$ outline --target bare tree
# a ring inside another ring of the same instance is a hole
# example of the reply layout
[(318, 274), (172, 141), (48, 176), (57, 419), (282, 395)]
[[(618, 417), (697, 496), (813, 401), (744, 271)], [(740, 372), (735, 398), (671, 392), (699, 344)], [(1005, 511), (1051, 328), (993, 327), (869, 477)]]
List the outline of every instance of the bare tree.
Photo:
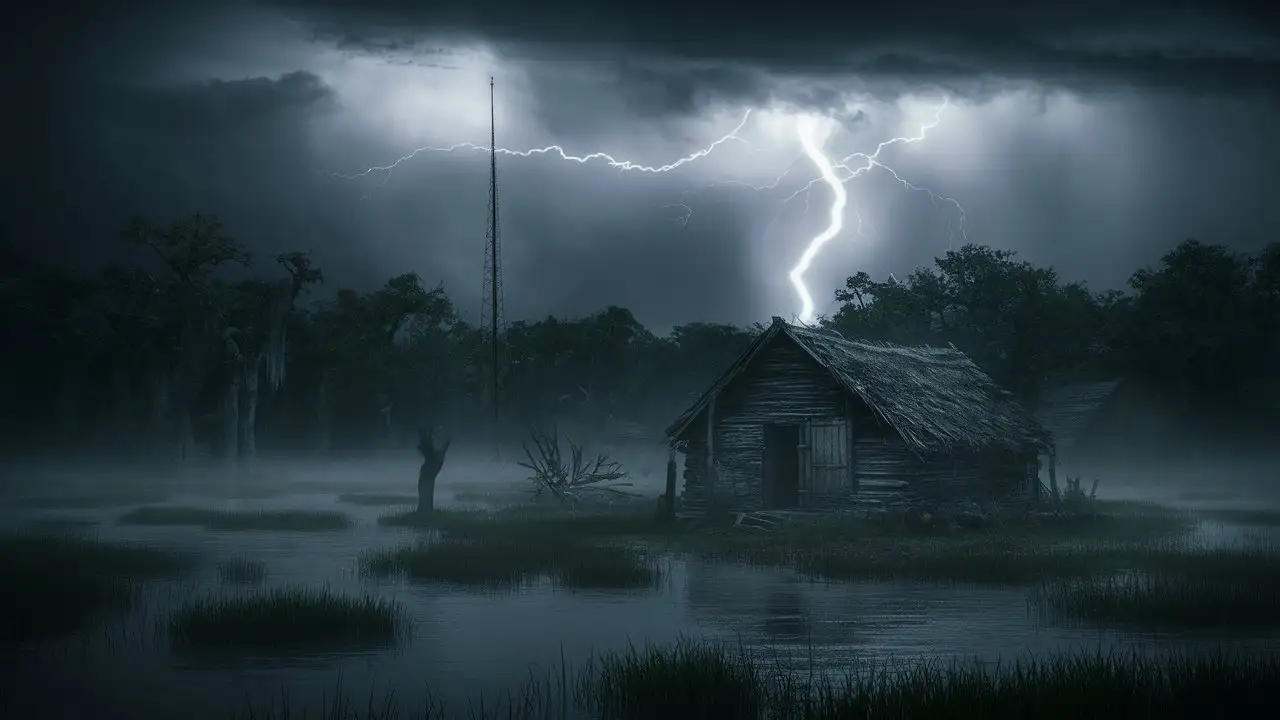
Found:
[(441, 445), (437, 445), (433, 430), (419, 430), (419, 442), (418, 449), (424, 459), (420, 468), (418, 482), (418, 514), (426, 514), (432, 512), (434, 508), (434, 494), (436, 479), (443, 466), (451, 441), (446, 438)]
[(562, 451), (558, 435), (554, 428), (550, 433), (533, 428), (530, 433), (533, 449), (526, 443), (523, 447), (527, 460), (518, 464), (535, 473), (529, 478), (535, 485), (535, 496), (547, 491), (562, 502), (575, 508), (593, 494), (608, 497), (634, 497), (633, 493), (627, 492), (619, 488), (629, 487), (631, 483), (618, 483), (629, 476), (619, 463), (602, 454), (589, 461), (585, 460), (582, 447), (567, 439), (569, 454), (567, 462)]

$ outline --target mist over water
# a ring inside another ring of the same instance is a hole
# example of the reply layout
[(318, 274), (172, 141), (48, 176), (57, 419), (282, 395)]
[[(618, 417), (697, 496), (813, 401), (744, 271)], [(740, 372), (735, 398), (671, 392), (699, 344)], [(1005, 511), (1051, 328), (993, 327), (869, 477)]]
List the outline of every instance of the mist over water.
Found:
[[(414, 709), (431, 696), (459, 711), (485, 697), (491, 703), (528, 679), (558, 676), (563, 661), (579, 667), (597, 653), (688, 637), (727, 642), (801, 663), (815, 672), (839, 674), (853, 663), (868, 660), (961, 657), (993, 662), (1060, 651), (1137, 648), (1147, 651), (1222, 647), (1272, 653), (1267, 637), (1223, 637), (1201, 633), (1137, 633), (1046, 626), (1028, 612), (1025, 588), (956, 586), (910, 582), (812, 583), (787, 570), (746, 567), (667, 555), (661, 561), (667, 575), (659, 591), (571, 591), (542, 584), (498, 592), (363, 578), (356, 569), (360, 552), (413, 541), (417, 532), (377, 525), (377, 517), (399, 508), (339, 504), (339, 493), (412, 494), (417, 459), (404, 451), (322, 462), (265, 458), (249, 473), (209, 468), (168, 473), (111, 466), (10, 465), (5, 468), (4, 527), (82, 532), (102, 539), (193, 551), (201, 560), (197, 572), (178, 581), (146, 583), (143, 598), (126, 618), (109, 620), (81, 636), (0, 651), (8, 682), (7, 705), (12, 717), (92, 716), (102, 718), (133, 717), (145, 710), (156, 716), (221, 719), (251, 703), (264, 708), (287, 691), (295, 704), (317, 703), (340, 687), (358, 700), (393, 689), (401, 709)], [(296, 586), (323, 587), (354, 595), (368, 593), (402, 602), (412, 620), (412, 639), (392, 649), (281, 656), (200, 656), (171, 651), (160, 625), (186, 599)], [(338, 510), (355, 519), (352, 529), (328, 532), (219, 532), (196, 527), (154, 527), (116, 524), (117, 517), (139, 504), (236, 510)], [(475, 494), (516, 498), (529, 487), (512, 451), (496, 462), (475, 451), (452, 458), (437, 487), (437, 508), (477, 507)], [(1198, 481), (1201, 471), (1185, 468), (1181, 477), (1120, 479), (1108, 473), (1099, 493), (1108, 498), (1263, 508), (1254, 488)], [(168, 495), (163, 501), (102, 508), (22, 508), (19, 497), (85, 497), (107, 488)], [(1267, 543), (1280, 539), (1274, 528), (1261, 529), (1204, 521), (1196, 536), (1208, 544)], [(219, 581), (217, 563), (235, 555), (261, 561), (267, 568), (264, 585), (245, 589)], [(653, 467), (648, 476), (637, 470), (637, 492), (654, 497), (661, 492), (664, 452), (640, 451), (625, 459), (635, 468)], [(1178, 500), (1209, 486), (1222, 500)]]

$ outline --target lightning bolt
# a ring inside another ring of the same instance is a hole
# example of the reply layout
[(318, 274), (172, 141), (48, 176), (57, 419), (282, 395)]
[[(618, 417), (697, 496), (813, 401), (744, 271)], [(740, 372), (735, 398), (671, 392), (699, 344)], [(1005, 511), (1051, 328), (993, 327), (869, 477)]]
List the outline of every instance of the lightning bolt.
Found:
[[(809, 324), (816, 319), (813, 297), (803, 278), (824, 247), (844, 230), (844, 213), (849, 202), (845, 184), (876, 169), (881, 170), (906, 189), (927, 194), (936, 205), (949, 204), (958, 211), (958, 221), (950, 226), (952, 240), (957, 232), (967, 241), (965, 226), (967, 214), (958, 201), (907, 181), (896, 170), (880, 161), (881, 153), (890, 147), (923, 141), (930, 130), (937, 127), (949, 102), (945, 100), (938, 108), (932, 120), (920, 126), (916, 135), (895, 137), (878, 143), (873, 153), (855, 152), (834, 162), (827, 154), (819, 137), (823, 119), (809, 114), (796, 119), (796, 131), (802, 150), (772, 182), (756, 185), (739, 180), (726, 180), (703, 184), (701, 188), (733, 186), (760, 192), (776, 190), (790, 174), (800, 160), (807, 158), (818, 171), (818, 177), (811, 179), (781, 200), (783, 206), (803, 194), (807, 211), (811, 192), (819, 185), (825, 185), (833, 194), (827, 227), (810, 241), (787, 276), (801, 304), (797, 319)], [(657, 174), (672, 172), (707, 156), (729, 142), (748, 143), (739, 135), (752, 117), (748, 109), (733, 129), (697, 151), (662, 165), (647, 165), (617, 158), (606, 152), (572, 155), (559, 145), (521, 150), (498, 147), (492, 151), (505, 156), (526, 157), (549, 155), (580, 164), (601, 162), (618, 171)], [(490, 152), (490, 147), (469, 142), (444, 146), (421, 146), (385, 165), (371, 166), (352, 174), (330, 173), (331, 177), (348, 180), (382, 176), (383, 186), (399, 166), (423, 154), (465, 151)], [(686, 190), (681, 201), (663, 207), (680, 211), (675, 221), (685, 227), (693, 215)], [(855, 205), (853, 212), (857, 222), (856, 233), (862, 234), (863, 220)], [(780, 216), (780, 211), (769, 224), (771, 228)]]
[(841, 178), (837, 175), (836, 167), (825, 154), (821, 142), (817, 137), (820, 128), (818, 118), (806, 115), (797, 120), (797, 131), (802, 148), (819, 172), (821, 180), (829, 186), (834, 194), (829, 210), (829, 224), (823, 231), (812, 239), (789, 274), (789, 279), (801, 301), (800, 320), (806, 323), (812, 322), (814, 314), (814, 301), (804, 281), (804, 276), (823, 247), (843, 230), (843, 212), (847, 203), (847, 193)]
[[(798, 119), (797, 130), (804, 153), (819, 171), (819, 177), (811, 180), (783, 200), (784, 204), (801, 195), (805, 195), (807, 207), (809, 193), (817, 184), (824, 183), (832, 190), (833, 200), (830, 223), (825, 230), (812, 239), (789, 274), (789, 279), (801, 303), (801, 309), (796, 318), (806, 324), (815, 321), (813, 297), (804, 281), (804, 276), (823, 247), (844, 229), (843, 211), (848, 199), (844, 184), (875, 169), (882, 169), (904, 188), (927, 194), (936, 205), (942, 203), (949, 204), (956, 208), (959, 218), (957, 224), (951, 227), (953, 237), (956, 231), (967, 241), (967, 235), (964, 225), (968, 214), (956, 199), (940, 195), (927, 188), (910, 183), (895, 170), (880, 161), (880, 154), (888, 148), (900, 144), (911, 144), (925, 140), (929, 132), (940, 124), (943, 112), (949, 107), (949, 100), (945, 100), (937, 109), (932, 120), (922, 125), (915, 135), (894, 137), (879, 143), (872, 153), (855, 152), (834, 163), (828, 158), (816, 136), (819, 128), (817, 119), (810, 116)], [(862, 233), (863, 219), (855, 207), (854, 214), (858, 223), (858, 234)], [(857, 167), (849, 167), (856, 161), (862, 161)]]
[[(516, 150), (499, 147), (492, 151), (501, 155), (523, 157), (552, 154), (563, 160), (584, 164), (595, 161), (602, 161), (611, 167), (620, 171), (630, 171), (655, 174), (671, 172), (709, 155), (722, 145), (731, 141), (746, 142), (738, 135), (746, 125), (751, 115), (751, 110), (747, 110), (734, 129), (697, 151), (666, 164), (654, 166), (641, 164), (628, 160), (620, 160), (602, 151), (580, 156), (568, 154), (560, 144), (525, 150)], [(354, 174), (346, 175), (331, 173), (332, 177), (353, 180), (385, 172), (387, 178), (400, 165), (424, 153), (439, 152), (452, 152), (463, 150), (490, 152), (489, 147), (466, 142), (445, 146), (422, 146), (386, 165), (372, 166)]]

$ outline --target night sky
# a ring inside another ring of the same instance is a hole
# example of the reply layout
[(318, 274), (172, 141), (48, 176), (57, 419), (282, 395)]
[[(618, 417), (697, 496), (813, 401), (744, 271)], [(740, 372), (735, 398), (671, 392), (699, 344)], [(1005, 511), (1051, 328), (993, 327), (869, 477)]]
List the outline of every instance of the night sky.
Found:
[(488, 142), (488, 78), (496, 78), (498, 145), (515, 151), (556, 144), (575, 157), (597, 152), (649, 166), (667, 165), (710, 145), (750, 114), (736, 138), (667, 173), (619, 170), (601, 159), (578, 164), (551, 154), (499, 158), (507, 318), (584, 314), (611, 304), (625, 306), (654, 328), (695, 320), (744, 323), (799, 311), (787, 274), (811, 239), (827, 226), (832, 192), (821, 182), (796, 195), (820, 173), (803, 153), (796, 126), (807, 116), (835, 160), (939, 121), (920, 142), (885, 147), (878, 167), (849, 182), (844, 231), (823, 248), (806, 277), (820, 312), (831, 310), (831, 290), (854, 271), (899, 275), (966, 241), (1006, 248), (1098, 288), (1122, 286), (1131, 272), (1189, 236), (1248, 252), (1280, 237), (1280, 121), (1280, 9), (1231, 0), (1064, 2), (731, 3), (726, 0), (649, 1), (618, 10), (595, 0), (276, 1), (259, 2), (39, 4), (11, 15), (3, 58), (7, 136), (1, 223), (11, 242), (34, 253), (88, 268), (125, 257), (115, 231), (134, 212), (165, 222), (195, 211), (215, 213), (257, 254), (310, 249), (332, 285), (371, 288), (390, 275), (412, 271), (444, 285), (468, 319), (478, 314), (487, 206), (488, 155), (472, 150), (420, 153), (389, 172), (375, 171), (419, 147)]

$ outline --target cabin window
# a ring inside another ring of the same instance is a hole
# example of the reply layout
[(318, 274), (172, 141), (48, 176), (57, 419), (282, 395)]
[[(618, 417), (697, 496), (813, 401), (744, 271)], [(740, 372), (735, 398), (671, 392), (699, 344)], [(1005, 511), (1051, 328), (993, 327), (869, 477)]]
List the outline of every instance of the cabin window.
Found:
[(801, 491), (817, 495), (846, 495), (849, 490), (850, 451), (849, 426), (847, 420), (831, 420), (811, 421), (802, 428), (801, 449)]

